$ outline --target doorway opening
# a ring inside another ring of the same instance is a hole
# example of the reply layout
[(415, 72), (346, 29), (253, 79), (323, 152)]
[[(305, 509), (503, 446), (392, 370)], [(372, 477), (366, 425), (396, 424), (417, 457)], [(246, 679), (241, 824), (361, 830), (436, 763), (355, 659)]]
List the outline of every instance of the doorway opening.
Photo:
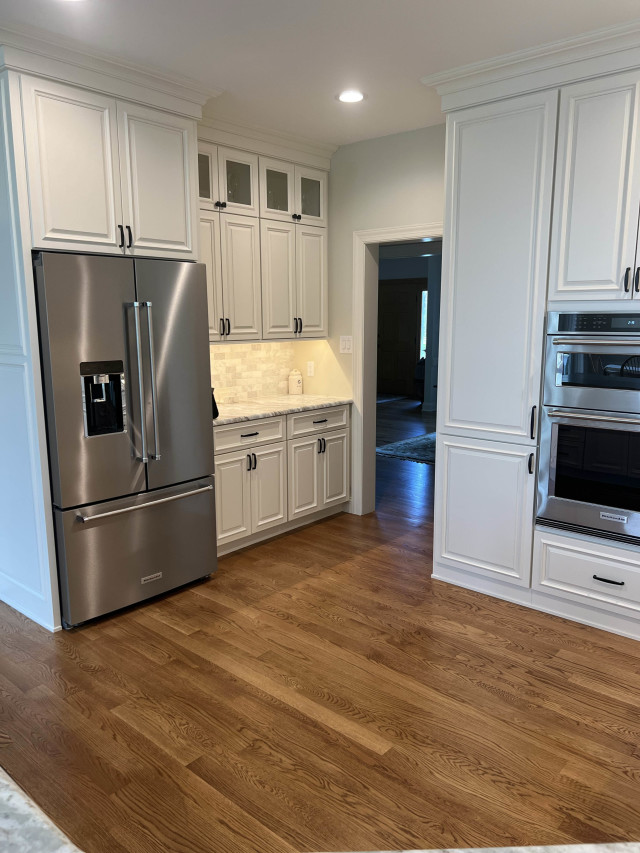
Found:
[(433, 472), (419, 470), (425, 465), (432, 466), (435, 462), (438, 348), (442, 243), (440, 239), (423, 238), (419, 241), (390, 243), (379, 246), (378, 263), (377, 360), (376, 385), (376, 507), (383, 510), (389, 497), (396, 494), (401, 482), (403, 493), (412, 492), (413, 503), (429, 500), (428, 493), (433, 482)]
[[(413, 370), (404, 368), (404, 386), (386, 391), (387, 397), (404, 397), (420, 425), (413, 433), (426, 434), (435, 432), (435, 418), (437, 387), (439, 292), (441, 248), (443, 225), (439, 222), (421, 225), (392, 227), (366, 231), (354, 232), (353, 345), (353, 376), (352, 465), (353, 479), (351, 511), (357, 514), (371, 513), (376, 507), (376, 460), (387, 466), (392, 459), (376, 453), (377, 442), (378, 378), (378, 325), (379, 293), (387, 287), (379, 284), (379, 279), (386, 283), (385, 269), (388, 254), (409, 254), (406, 244), (419, 244), (412, 251), (413, 257), (421, 255), (437, 257), (438, 272), (431, 271), (432, 303), (429, 303), (429, 270), (420, 277), (428, 279), (425, 287), (412, 282), (406, 289), (415, 293), (419, 290), (418, 305), (407, 328), (412, 330), (401, 336), (397, 330), (394, 337), (409, 339), (411, 353), (402, 356), (407, 365), (412, 358)], [(397, 464), (410, 466), (415, 479), (433, 482), (433, 465), (404, 462), (401, 458)], [(402, 373), (400, 367), (390, 370), (383, 366), (383, 383), (391, 380), (389, 373)], [(393, 300), (382, 295), (381, 317)], [(422, 381), (423, 387), (418, 394), (423, 400), (410, 397)], [(399, 272), (396, 281), (413, 277)], [(396, 411), (390, 420), (403, 421)], [(399, 422), (394, 428), (400, 433), (404, 427)], [(402, 483), (396, 483), (393, 489), (402, 490)], [(382, 340), (381, 350), (388, 345)], [(421, 363), (423, 348), (425, 361)], [(379, 393), (385, 393), (382, 385)]]

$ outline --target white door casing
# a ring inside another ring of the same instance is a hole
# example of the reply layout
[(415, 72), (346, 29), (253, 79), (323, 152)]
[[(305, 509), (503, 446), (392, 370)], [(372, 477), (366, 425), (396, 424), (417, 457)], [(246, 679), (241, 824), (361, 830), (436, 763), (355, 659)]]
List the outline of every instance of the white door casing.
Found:
[(260, 223), (261, 234), (263, 338), (294, 338), (296, 310), (296, 227), (293, 222), (279, 222), (262, 219)]
[(580, 300), (627, 299), (631, 297), (640, 201), (640, 164), (637, 119), (640, 87), (640, 72), (631, 72), (567, 86), (560, 90), (560, 101), (556, 171), (549, 280), (549, 299), (554, 300)]
[(99, 247), (100, 252), (122, 254), (118, 224), (122, 223), (116, 100), (96, 93), (22, 75), (21, 84), (31, 219), (32, 243), (35, 248), (72, 250), (79, 251)]
[(539, 405), (542, 346), (555, 135), (557, 92), (542, 92), (451, 113), (447, 120), (446, 222), (443, 261), (440, 340), (444, 348), (439, 367), (438, 432), (535, 443), (530, 434), (532, 407)]
[(232, 214), (220, 214), (222, 273), (225, 316), (230, 322), (230, 333), (227, 337), (232, 340), (260, 340), (262, 328), (261, 305), (260, 237), (258, 219)]
[(453, 567), (519, 586), (530, 586), (535, 486), (535, 463), (531, 449), (525, 445), (439, 435), (437, 441), (435, 503), (438, 508), (434, 525), (434, 576), (438, 571), (438, 565)]

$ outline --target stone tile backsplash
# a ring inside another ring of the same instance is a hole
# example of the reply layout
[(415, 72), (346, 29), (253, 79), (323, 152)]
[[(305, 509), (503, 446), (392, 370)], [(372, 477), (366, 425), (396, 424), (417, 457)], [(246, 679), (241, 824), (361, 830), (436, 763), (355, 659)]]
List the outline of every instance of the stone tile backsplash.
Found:
[(295, 364), (294, 342), (249, 342), (245, 343), (210, 345), (211, 383), (215, 390), (216, 401), (223, 403), (234, 403), (266, 395), (275, 395), (288, 394), (288, 377)]

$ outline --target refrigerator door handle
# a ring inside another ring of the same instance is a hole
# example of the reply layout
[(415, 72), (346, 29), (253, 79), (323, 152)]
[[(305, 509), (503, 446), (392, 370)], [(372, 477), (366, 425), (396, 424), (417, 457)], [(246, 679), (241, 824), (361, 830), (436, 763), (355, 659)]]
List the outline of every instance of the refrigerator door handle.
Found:
[(213, 485), (209, 485), (183, 493), (140, 504), (137, 504), (133, 506), (89, 516), (78, 513), (76, 517), (80, 521), (85, 523), (102, 519), (109, 517), (131, 512), (193, 496), (213, 489)]
[(154, 453), (150, 454), (150, 457), (155, 460), (161, 460), (160, 450), (157, 405), (157, 397), (154, 344), (152, 317), (152, 301), (148, 301), (140, 303), (147, 309), (147, 322), (149, 347), (151, 394), (153, 423), (154, 445)]
[(134, 309), (134, 322), (135, 328), (136, 352), (139, 396), (140, 416), (141, 456), (137, 457), (141, 462), (148, 463), (146, 435), (145, 425), (144, 421), (145, 413), (143, 379), (141, 346), (140, 323), (140, 308), (143, 303), (136, 301), (128, 304)]

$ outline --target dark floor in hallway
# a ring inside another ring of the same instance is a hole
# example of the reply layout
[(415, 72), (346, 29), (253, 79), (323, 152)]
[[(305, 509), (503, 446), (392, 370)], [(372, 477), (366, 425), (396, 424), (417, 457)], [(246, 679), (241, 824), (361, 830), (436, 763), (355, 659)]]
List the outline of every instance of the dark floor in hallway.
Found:
[(430, 580), (433, 466), (378, 458), (378, 509), (366, 518), (343, 515), (222, 559), (216, 578), (74, 632), (52, 635), (0, 605), (0, 763), (86, 853), (278, 853), (619, 841), (640, 839), (640, 715), (640, 670), (636, 642)]
[(435, 413), (423, 413), (421, 401), (403, 397), (377, 403), (376, 440), (377, 446), (382, 446), (426, 433), (435, 432)]

